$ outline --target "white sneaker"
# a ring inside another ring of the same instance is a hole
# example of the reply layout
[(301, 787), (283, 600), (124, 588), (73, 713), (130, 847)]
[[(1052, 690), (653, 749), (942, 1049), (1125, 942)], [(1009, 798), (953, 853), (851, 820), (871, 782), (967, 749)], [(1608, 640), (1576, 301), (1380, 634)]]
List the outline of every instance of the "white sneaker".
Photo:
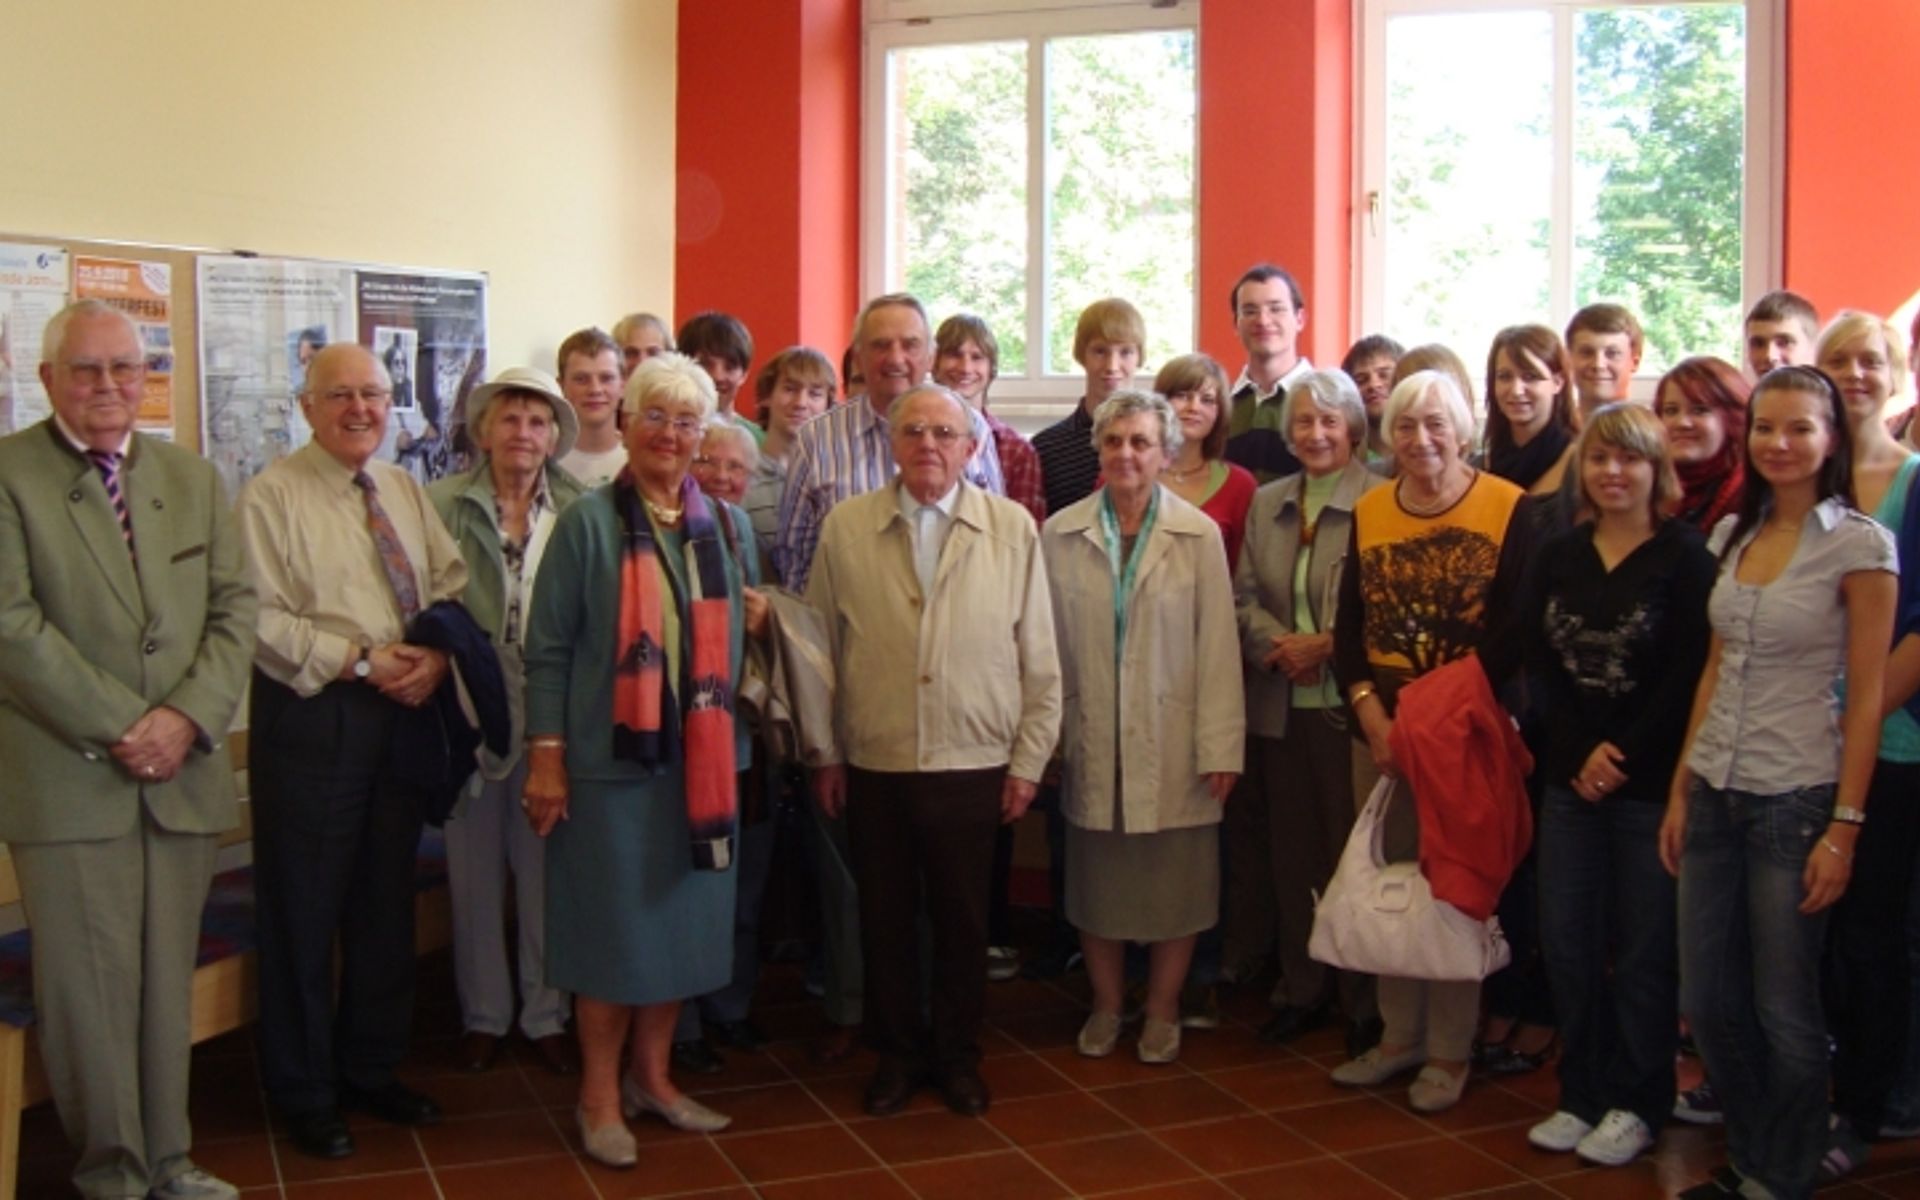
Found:
[(1615, 1109), (1607, 1112), (1597, 1127), (1580, 1140), (1575, 1148), (1579, 1159), (1596, 1165), (1617, 1166), (1627, 1164), (1653, 1146), (1655, 1138), (1645, 1122), (1632, 1113)]
[(1595, 1127), (1570, 1112), (1561, 1110), (1531, 1128), (1527, 1136), (1529, 1144), (1544, 1151), (1560, 1153), (1574, 1150)]
[(159, 1200), (233, 1200), (240, 1194), (234, 1186), (197, 1167), (192, 1167), (152, 1190), (150, 1196)]
[(1013, 979), (1020, 973), (1020, 955), (1016, 948), (1009, 946), (989, 946), (987, 950), (987, 962), (986, 973), (989, 981), (1001, 982)]

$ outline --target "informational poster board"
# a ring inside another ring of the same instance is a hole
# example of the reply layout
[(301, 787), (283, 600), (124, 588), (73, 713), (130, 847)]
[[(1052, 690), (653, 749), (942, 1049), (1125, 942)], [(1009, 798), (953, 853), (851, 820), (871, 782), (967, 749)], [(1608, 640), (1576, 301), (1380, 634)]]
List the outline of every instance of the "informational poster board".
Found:
[(403, 464), (425, 482), (466, 465), (467, 450), (461, 418), (466, 396), (486, 374), (486, 275), (479, 273), (225, 253), (185, 248), (0, 233), (0, 436), (37, 423), (51, 411), (38, 378), (41, 333), (48, 319), (73, 298), (96, 298), (127, 311), (140, 328), (149, 375), (138, 421), (143, 432), (170, 437), (205, 454), (218, 465), (230, 495), (271, 462), (305, 443), (311, 435), (297, 402), (312, 355), (329, 342), (353, 341), (366, 346), (395, 372), (395, 404), (381, 456)]

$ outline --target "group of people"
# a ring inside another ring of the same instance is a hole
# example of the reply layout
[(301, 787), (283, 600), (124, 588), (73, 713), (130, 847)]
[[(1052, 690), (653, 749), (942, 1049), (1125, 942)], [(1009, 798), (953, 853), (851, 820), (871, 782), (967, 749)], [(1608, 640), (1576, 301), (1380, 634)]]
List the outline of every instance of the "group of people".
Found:
[[(987, 982), (1017, 970), (1006, 910), (1013, 827), (1033, 805), (1047, 813), (1055, 925), (1030, 975), (1084, 961), (1092, 991), (1078, 1052), (1174, 1062), (1184, 1030), (1218, 1023), (1215, 986), (1276, 963), (1270, 1042), (1344, 1018), (1349, 1055), (1332, 1080), (1371, 1087), (1410, 1072), (1417, 1111), (1455, 1104), (1475, 1070), (1531, 1070), (1558, 1054), (1560, 1105), (1528, 1140), (1605, 1165), (1631, 1161), (1676, 1110), (1674, 1056), (1685, 1020), (1725, 1114), (1729, 1163), (1695, 1193), (1799, 1197), (1920, 1117), (1908, 969), (1920, 758), (1920, 571), (1911, 433), (1884, 412), (1906, 384), (1906, 346), (1885, 322), (1771, 293), (1747, 320), (1750, 376), (1711, 356), (1676, 364), (1644, 406), (1627, 394), (1643, 345), (1632, 313), (1607, 303), (1494, 337), (1481, 393), (1453, 350), (1363, 337), (1334, 371), (1299, 354), (1305, 299), (1287, 271), (1256, 265), (1231, 291), (1244, 368), (1181, 354), (1137, 388), (1147, 331), (1124, 299), (1089, 305), (1074, 330), (1083, 401), (1030, 441), (989, 412), (1000, 348), (985, 322), (890, 293), (860, 310), (840, 372), (818, 349), (789, 347), (751, 376), (759, 419), (739, 411), (755, 348), (737, 318), (702, 312), (676, 331), (644, 312), (564, 339), (554, 373), (510, 366), (465, 401), (475, 463), (427, 487), (378, 459), (394, 386), (378, 356), (347, 343), (314, 354), (298, 399), (313, 441), (254, 478), (231, 510), (202, 459), (132, 430), (145, 367), (137, 331), (116, 309), (80, 301), (48, 325), (42, 369), (54, 416), (0, 447), (0, 595), (0, 742), (18, 773), (0, 815), (32, 926), (43, 1051), (87, 1196), (225, 1197), (234, 1190), (192, 1164), (185, 1114), (192, 954), (218, 836), (236, 817), (224, 736), (245, 693), (258, 903), (262, 1084), (298, 1148), (324, 1158), (354, 1153), (348, 1110), (409, 1126), (438, 1121), (439, 1106), (398, 1079), (412, 1017), (414, 858), (423, 823), (445, 823), (465, 1068), (487, 1070), (515, 1025), (548, 1070), (578, 1077), (578, 1136), (595, 1161), (631, 1167), (642, 1113), (695, 1132), (729, 1124), (675, 1081), (766, 1043), (750, 1016), (780, 807), (799, 798), (819, 909), (825, 1059), (875, 1049), (864, 1109), (885, 1117), (930, 1085), (963, 1116), (991, 1106), (979, 1045)], [(1315, 903), (1375, 788), (1388, 791), (1385, 856), (1420, 861), (1463, 912), (1501, 916), (1514, 962), (1484, 984), (1344, 972), (1309, 954)], [(1433, 730), (1462, 716), (1523, 731), (1497, 754), (1448, 752)]]

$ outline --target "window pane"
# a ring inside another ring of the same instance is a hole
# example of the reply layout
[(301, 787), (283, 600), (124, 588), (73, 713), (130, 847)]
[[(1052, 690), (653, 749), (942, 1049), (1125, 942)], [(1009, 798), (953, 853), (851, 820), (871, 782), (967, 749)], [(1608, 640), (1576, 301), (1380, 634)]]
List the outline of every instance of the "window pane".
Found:
[(1550, 320), (1552, 176), (1552, 19), (1545, 11), (1512, 11), (1503, 13), (1402, 16), (1389, 20), (1386, 39), (1387, 131), (1384, 229), (1384, 332), (1407, 343), (1439, 341), (1453, 348), (1477, 374), (1494, 333), (1508, 324)]
[(1690, 352), (1730, 353), (1741, 318), (1741, 210), (1745, 100), (1745, 21), (1741, 3), (1600, 10), (1580, 13), (1576, 27), (1575, 238), (1576, 304), (1612, 299), (1632, 307), (1646, 328), (1647, 344), (1641, 372), (1656, 373)]
[(899, 101), (891, 180), (896, 189), (893, 238), (898, 275), (894, 282), (921, 298), (935, 322), (958, 310), (984, 316), (999, 341), (1002, 373), (1019, 374), (1026, 368), (1027, 178), (1026, 42), (1016, 41), (896, 50), (890, 57)]
[(1146, 363), (1155, 364), (1192, 349), (1194, 337), (1194, 34), (1185, 30), (1052, 39), (1047, 44), (1047, 370), (1057, 374), (1078, 374), (1072, 355), (1073, 328), (1082, 307), (1107, 295), (1125, 298), (1141, 310), (1147, 330)]

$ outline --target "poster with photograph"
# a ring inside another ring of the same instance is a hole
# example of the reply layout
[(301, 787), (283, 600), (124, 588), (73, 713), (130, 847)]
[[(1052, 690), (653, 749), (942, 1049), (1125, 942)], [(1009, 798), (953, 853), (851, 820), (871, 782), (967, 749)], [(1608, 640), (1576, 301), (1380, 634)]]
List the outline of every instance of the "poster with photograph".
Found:
[(198, 260), (199, 353), (202, 388), (203, 452), (220, 471), (231, 496), (267, 465), (306, 443), (311, 434), (296, 400), (312, 356), (329, 341), (353, 339), (354, 330), (355, 269), (349, 266), (314, 261), (206, 255)]
[(137, 427), (144, 433), (172, 440), (174, 433), (172, 307), (172, 276), (169, 264), (77, 255), (73, 262), (73, 298), (99, 300), (129, 314), (139, 332), (145, 353), (147, 370), (144, 393), (137, 417)]
[(382, 455), (393, 459), (425, 483), (465, 468), (471, 456), (464, 429), (464, 400), (486, 375), (485, 277), (469, 274), (408, 273), (362, 270), (358, 275), (358, 340), (379, 358), (393, 378), (394, 402)]
[(65, 249), (34, 244), (0, 243), (0, 436), (23, 429), (46, 418), (52, 411), (38, 375), (42, 334), (48, 321), (68, 301), (69, 255)]

